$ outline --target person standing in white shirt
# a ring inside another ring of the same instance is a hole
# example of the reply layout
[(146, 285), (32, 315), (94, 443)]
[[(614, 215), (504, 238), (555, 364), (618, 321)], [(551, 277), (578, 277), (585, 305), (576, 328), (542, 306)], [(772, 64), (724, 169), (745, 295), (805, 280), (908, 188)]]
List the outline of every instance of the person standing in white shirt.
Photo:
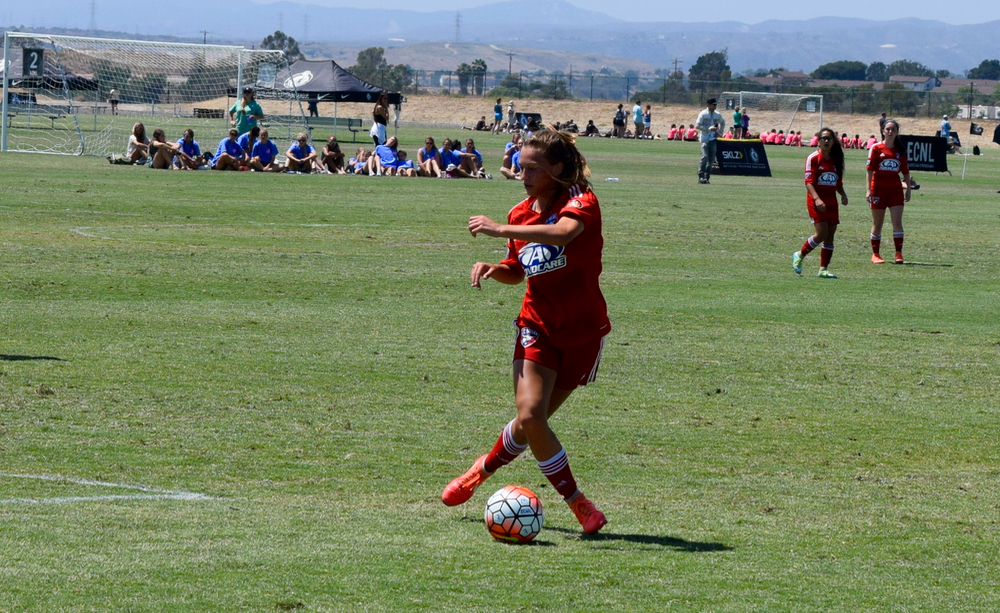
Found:
[(725, 122), (721, 114), (716, 112), (716, 98), (709, 98), (707, 102), (707, 108), (699, 113), (695, 126), (700, 131), (701, 153), (699, 172), (699, 184), (709, 184), (712, 167), (712, 162), (716, 156), (716, 140), (718, 133), (724, 130)]
[(634, 128), (633, 137), (634, 139), (638, 139), (642, 136), (644, 129), (642, 116), (643, 110), (640, 101), (637, 99), (632, 109), (632, 119)]

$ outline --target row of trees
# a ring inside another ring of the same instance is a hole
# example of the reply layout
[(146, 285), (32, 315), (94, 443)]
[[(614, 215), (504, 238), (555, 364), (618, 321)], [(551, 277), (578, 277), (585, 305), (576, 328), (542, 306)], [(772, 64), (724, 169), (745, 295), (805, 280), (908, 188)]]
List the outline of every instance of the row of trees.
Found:
[[(946, 77), (941, 71), (936, 73), (916, 62), (901, 60), (888, 65), (877, 62), (870, 65), (850, 61), (835, 62), (822, 66), (812, 73), (813, 78), (868, 81), (862, 85), (850, 88), (836, 87), (815, 88), (805, 85), (780, 87), (780, 93), (799, 93), (820, 94), (824, 95), (824, 108), (849, 113), (869, 113), (889, 110), (901, 116), (953, 112), (956, 107), (971, 104), (993, 104), (1000, 95), (1000, 85), (993, 92), (966, 87), (953, 94), (934, 92), (919, 94), (899, 83), (886, 82), (889, 77), (897, 74), (911, 76)], [(742, 75), (733, 76), (728, 61), (728, 52), (724, 49), (700, 56), (689, 72), (687, 82), (681, 72), (671, 73), (657, 89), (636, 92), (630, 99), (665, 103), (694, 104), (702, 102), (705, 95), (723, 90), (768, 91), (772, 90)], [(986, 60), (966, 74), (973, 79), (1000, 79), (1000, 60)], [(877, 90), (875, 85), (876, 81), (882, 82)], [(769, 71), (760, 71), (761, 76)]]
[[(909, 76), (947, 78), (961, 75), (954, 75), (948, 70), (933, 70), (919, 62), (903, 59), (887, 64), (878, 61), (868, 64), (858, 61), (841, 60), (821, 65), (809, 74), (815, 79), (832, 79), (877, 82), (886, 82), (893, 76)], [(689, 81), (730, 81), (733, 77), (728, 62), (727, 49), (701, 55), (690, 70), (688, 75)], [(971, 79), (1000, 80), (1000, 60), (990, 59), (981, 61), (980, 65), (967, 71), (965, 76)], [(682, 80), (684, 75), (677, 73), (669, 76), (675, 80)], [(768, 70), (758, 70), (756, 76), (768, 74)]]
[[(921, 63), (903, 59), (895, 61), (887, 65), (881, 62), (874, 62), (867, 65), (859, 61), (841, 61), (831, 62), (820, 66), (810, 74), (814, 79), (835, 79), (880, 82), (888, 81), (891, 76), (935, 77), (940, 78), (959, 77), (946, 70), (933, 70)], [(979, 66), (966, 71), (966, 77), (971, 79), (1000, 80), (1000, 59), (982, 60)]]

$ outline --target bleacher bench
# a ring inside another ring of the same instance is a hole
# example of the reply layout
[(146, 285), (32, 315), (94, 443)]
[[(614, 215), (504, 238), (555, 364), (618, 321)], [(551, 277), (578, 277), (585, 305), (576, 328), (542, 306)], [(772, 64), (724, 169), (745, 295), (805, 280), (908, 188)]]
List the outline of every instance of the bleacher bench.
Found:
[[(336, 128), (345, 128), (352, 133), (352, 138), (351, 142), (357, 142), (357, 134), (364, 130), (364, 120), (359, 118), (345, 117), (305, 117), (306, 124), (311, 136), (314, 129), (327, 129), (332, 130)], [(275, 124), (291, 124), (301, 122), (301, 116), (297, 115), (268, 115), (260, 123), (262, 127), (269, 127)]]
[(18, 115), (27, 115), (30, 117), (38, 117), (50, 120), (52, 129), (54, 129), (54, 124), (55, 120), (65, 117), (69, 112), (68, 107), (59, 105), (39, 105), (8, 105), (7, 118), (7, 127), (11, 129), (13, 118)]
[(226, 111), (222, 109), (193, 108), (194, 118), (213, 119), (224, 119), (226, 115)]

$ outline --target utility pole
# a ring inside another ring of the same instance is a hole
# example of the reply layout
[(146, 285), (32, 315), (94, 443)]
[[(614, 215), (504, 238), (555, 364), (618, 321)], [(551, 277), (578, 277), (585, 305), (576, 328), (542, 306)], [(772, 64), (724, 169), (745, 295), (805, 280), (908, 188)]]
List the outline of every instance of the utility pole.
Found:
[(455, 42), (457, 43), (461, 41), (461, 35), (460, 31), (461, 23), (461, 16), (460, 12), (456, 12), (455, 21)]
[(509, 58), (509, 64), (508, 75), (509, 77), (512, 73), (512, 56), (515, 54), (512, 52), (508, 52), (507, 54)]
[(96, 0), (91, 0), (90, 7), (90, 19), (89, 28), (91, 32), (96, 31)]
[(675, 58), (672, 62), (673, 62), (673, 71), (671, 74), (678, 72), (678, 65), (683, 60), (679, 58)]
[(203, 44), (207, 44), (207, 34), (210, 32), (206, 30), (203, 30), (199, 32), (203, 34)]

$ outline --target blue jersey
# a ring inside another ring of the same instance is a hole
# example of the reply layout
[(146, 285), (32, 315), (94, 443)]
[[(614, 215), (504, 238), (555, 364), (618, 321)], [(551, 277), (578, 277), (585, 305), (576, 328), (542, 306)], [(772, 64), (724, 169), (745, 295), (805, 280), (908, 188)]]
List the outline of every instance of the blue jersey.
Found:
[(463, 148), (461, 153), (470, 153), (475, 154), (478, 164), (482, 165), (482, 157), (478, 150), (474, 149), (473, 148), (470, 152), (467, 148)]
[(214, 158), (219, 158), (222, 153), (228, 153), (230, 156), (238, 158), (243, 155), (243, 150), (237, 141), (231, 140), (227, 137), (220, 142), (215, 155)]
[(450, 150), (441, 150), (441, 162), (444, 167), (453, 164), (457, 166), (461, 164), (461, 158), (457, 151)]
[(189, 143), (183, 139), (178, 142), (180, 150), (192, 158), (201, 154), (200, 147), (197, 141), (193, 140)]
[(386, 145), (380, 145), (375, 148), (375, 153), (380, 159), (382, 166), (391, 167), (395, 165), (397, 158), (396, 151)]
[(414, 165), (413, 161), (409, 159), (400, 161), (401, 160), (396, 161), (395, 167), (399, 169), (413, 169)]
[(289, 151), (295, 158), (300, 160), (305, 158), (315, 151), (313, 147), (307, 144), (304, 149), (303, 149), (301, 144), (296, 140), (290, 148)]
[(238, 137), (237, 141), (242, 149), (247, 152), (250, 152), (258, 140), (259, 139), (255, 139), (251, 142), (250, 132), (246, 132)]
[(255, 143), (252, 150), (251, 157), (257, 157), (263, 165), (267, 165), (271, 163), (279, 153), (276, 144), (269, 139), (266, 144), (258, 140)]
[(515, 172), (520, 172), (521, 170), (520, 164), (519, 164), (521, 152), (522, 151), (518, 150), (511, 157), (511, 165)]

